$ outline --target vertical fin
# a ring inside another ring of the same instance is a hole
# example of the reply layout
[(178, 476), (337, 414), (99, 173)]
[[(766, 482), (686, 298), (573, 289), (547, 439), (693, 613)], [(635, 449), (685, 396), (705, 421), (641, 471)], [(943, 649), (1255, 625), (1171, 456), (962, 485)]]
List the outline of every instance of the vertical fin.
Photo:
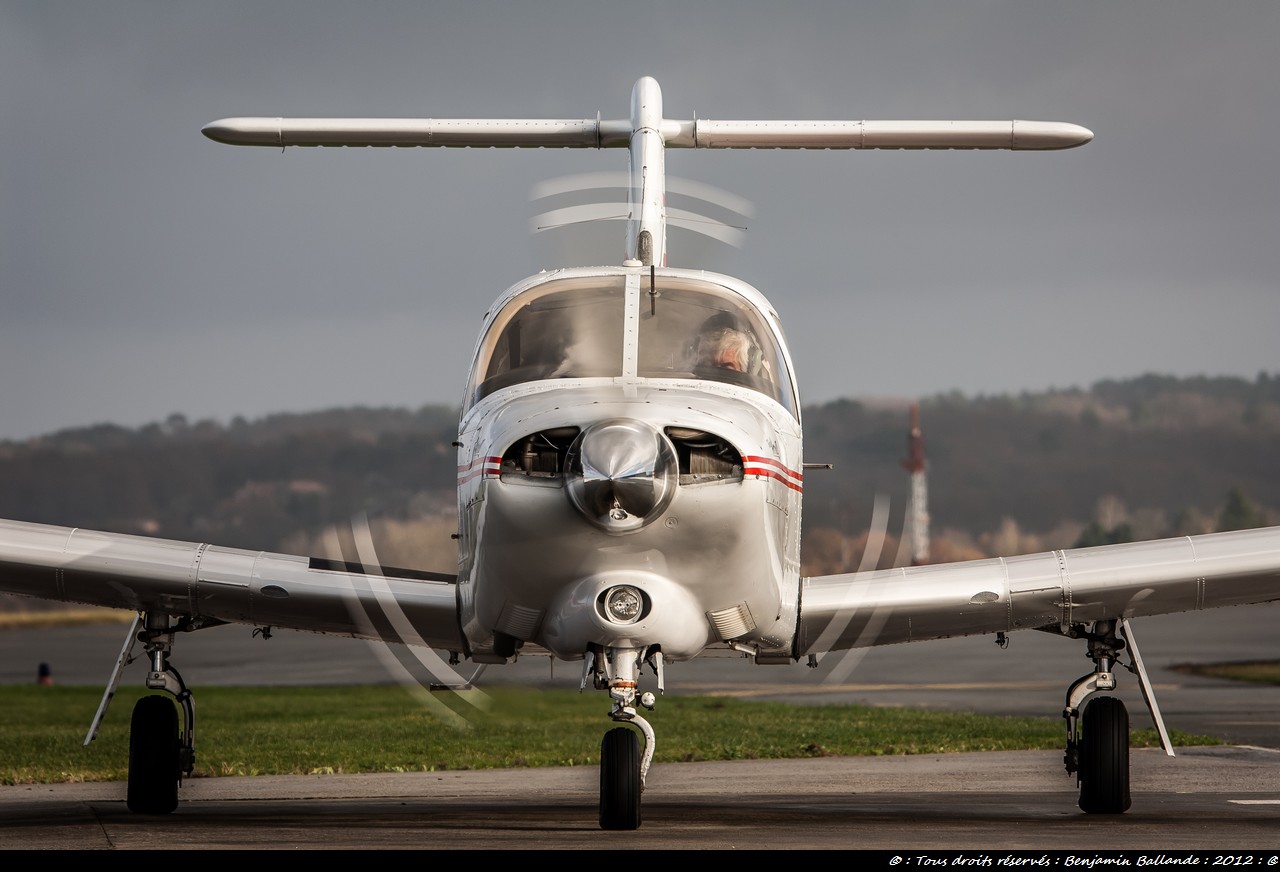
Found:
[(628, 209), (626, 259), (639, 261), (643, 265), (666, 266), (665, 139), (663, 133), (663, 107), (661, 90), (656, 80), (650, 77), (643, 77), (634, 84), (631, 101), (630, 179)]

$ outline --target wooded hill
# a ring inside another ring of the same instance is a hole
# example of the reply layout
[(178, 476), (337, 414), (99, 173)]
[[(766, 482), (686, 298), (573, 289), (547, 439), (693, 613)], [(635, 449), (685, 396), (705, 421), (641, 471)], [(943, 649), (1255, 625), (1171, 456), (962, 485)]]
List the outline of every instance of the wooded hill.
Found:
[[(919, 401), (927, 454), (934, 560), (945, 560), (1072, 546), (1084, 533), (1140, 538), (1211, 531), (1225, 523), (1280, 523), (1280, 375), (1254, 379), (1146, 377), (1097, 383), (1092, 388), (1010, 396), (935, 396)], [(355, 408), (271, 416), (255, 421), (190, 423), (180, 415), (137, 429), (103, 424), (0, 445), (0, 517), (271, 550), (318, 553), (325, 548), (324, 530), (362, 512), (372, 520), (383, 562), (447, 570), (452, 567), (456, 411), (442, 406), (416, 410)], [(877, 493), (889, 497), (891, 511), (881, 565), (894, 562), (909, 479), (899, 463), (906, 452), (908, 401), (845, 400), (804, 408), (806, 462), (832, 462), (836, 468), (806, 474), (804, 513), (806, 571), (831, 572), (858, 567)]]
[[(1076, 545), (1093, 522), (1106, 534), (1128, 525), (1119, 539), (1146, 539), (1219, 530), (1230, 501), (1235, 503), (1228, 527), (1280, 523), (1280, 423), (1280, 377), (1261, 375), (1257, 379), (1145, 377), (1096, 383), (1091, 389), (989, 397), (938, 396), (921, 400), (934, 560), (1015, 554)], [(874, 495), (883, 493), (891, 499), (890, 535), (901, 530), (908, 475), (896, 462), (905, 455), (908, 414), (905, 404), (841, 401), (805, 410), (806, 461), (836, 463), (834, 471), (813, 471), (805, 478), (806, 543), (825, 527), (855, 537), (870, 524)], [(811, 547), (805, 563), (820, 559)], [(822, 571), (835, 571), (828, 560)]]

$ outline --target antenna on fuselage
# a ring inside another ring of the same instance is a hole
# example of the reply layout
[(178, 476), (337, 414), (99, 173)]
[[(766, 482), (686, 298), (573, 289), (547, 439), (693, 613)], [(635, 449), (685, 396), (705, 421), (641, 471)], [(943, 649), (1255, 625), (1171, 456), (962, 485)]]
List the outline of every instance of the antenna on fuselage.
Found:
[(946, 149), (1059, 150), (1089, 143), (1094, 134), (1082, 126), (1062, 122), (1004, 121), (753, 121), (672, 120), (664, 117), (661, 90), (655, 78), (643, 77), (633, 85), (630, 118), (621, 120), (487, 119), (335, 118), (227, 118), (205, 125), (202, 133), (215, 141), (235, 145), (320, 147), (496, 147), (629, 148), (630, 169), (625, 256), (627, 260), (650, 266), (666, 265), (665, 148), (818, 149)]

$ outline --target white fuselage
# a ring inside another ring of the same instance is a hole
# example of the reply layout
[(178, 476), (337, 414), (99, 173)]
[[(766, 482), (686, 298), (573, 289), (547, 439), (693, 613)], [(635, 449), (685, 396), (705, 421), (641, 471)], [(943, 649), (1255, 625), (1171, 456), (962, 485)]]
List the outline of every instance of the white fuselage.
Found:
[[(764, 659), (792, 657), (797, 622), (801, 478), (801, 433), (788, 356), (774, 315), (757, 291), (732, 279), (702, 272), (619, 268), (565, 270), (538, 276), (512, 288), (486, 316), (460, 428), (458, 462), (460, 619), (470, 657), (482, 662), (502, 661), (527, 642), (563, 659), (579, 659), (592, 647), (659, 648), (669, 660), (689, 659), (716, 643), (731, 643)], [(750, 374), (703, 372), (685, 354), (698, 340), (677, 335), (683, 323), (692, 338), (708, 300), (717, 314), (723, 305), (757, 344)], [(638, 590), (643, 605), (635, 619), (618, 623), (601, 605), (603, 595), (622, 584)], [(571, 315), (570, 337), (559, 335), (565, 315), (603, 283), (600, 317), (590, 321)], [(599, 473), (601, 452), (618, 459), (616, 473)], [(576, 362), (558, 364), (537, 348), (539, 343)], [(591, 499), (603, 492), (600, 517), (594, 517)], [(583, 349), (583, 327), (599, 347)]]

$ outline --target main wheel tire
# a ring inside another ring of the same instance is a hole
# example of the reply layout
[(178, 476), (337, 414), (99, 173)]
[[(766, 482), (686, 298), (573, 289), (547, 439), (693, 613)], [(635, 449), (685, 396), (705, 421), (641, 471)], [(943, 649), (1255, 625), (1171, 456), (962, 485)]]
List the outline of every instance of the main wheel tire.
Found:
[(151, 695), (138, 700), (133, 710), (130, 730), (127, 805), (131, 812), (146, 814), (170, 814), (178, 805), (178, 785), (180, 777), (180, 741), (178, 731), (178, 715), (175, 706), (167, 696)]
[(1081, 719), (1080, 763), (1079, 772), (1080, 791), (1079, 806), (1085, 813), (1104, 814), (1121, 814), (1131, 806), (1129, 754), (1129, 718), (1123, 701), (1113, 697), (1098, 697), (1088, 702)]
[(629, 728), (617, 727), (606, 733), (601, 743), (600, 777), (600, 828), (608, 830), (634, 830), (640, 827), (641, 819), (640, 747), (637, 734)]

